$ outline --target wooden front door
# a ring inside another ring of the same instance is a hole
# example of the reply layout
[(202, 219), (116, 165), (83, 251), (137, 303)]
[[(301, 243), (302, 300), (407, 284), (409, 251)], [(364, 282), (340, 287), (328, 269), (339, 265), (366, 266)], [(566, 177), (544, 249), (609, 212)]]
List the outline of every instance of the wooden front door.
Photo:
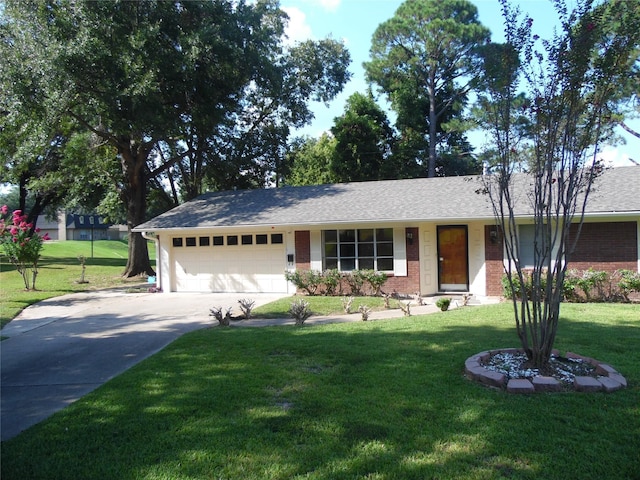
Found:
[(467, 226), (437, 226), (438, 246), (438, 269), (439, 291), (468, 291), (468, 255), (467, 232)]

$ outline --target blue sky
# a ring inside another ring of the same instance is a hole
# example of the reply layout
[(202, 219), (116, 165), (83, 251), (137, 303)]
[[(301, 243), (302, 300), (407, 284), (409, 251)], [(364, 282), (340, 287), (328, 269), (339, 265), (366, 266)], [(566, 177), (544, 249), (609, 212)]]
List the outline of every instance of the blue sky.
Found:
[[(322, 104), (315, 104), (313, 108), (316, 118), (312, 124), (298, 133), (316, 137), (333, 126), (333, 119), (343, 113), (346, 99), (354, 92), (365, 92), (367, 87), (362, 63), (369, 60), (369, 50), (372, 36), (378, 25), (392, 17), (397, 9), (402, 4), (402, 0), (281, 0), (281, 7), (291, 16), (287, 32), (290, 40), (320, 39), (329, 36), (344, 41), (353, 59), (349, 70), (353, 73), (352, 79), (341, 94), (327, 107)], [(557, 16), (550, 0), (514, 0), (523, 13), (529, 14), (534, 20), (533, 30), (543, 38), (550, 36), (557, 21)], [(477, 6), (480, 22), (491, 30), (493, 41), (501, 41), (503, 26), (503, 19), (500, 12), (500, 2), (496, 0), (470, 0)], [(626, 144), (613, 147), (606, 147), (603, 152), (603, 157), (615, 165), (633, 165), (627, 158), (631, 157), (640, 163), (640, 140), (625, 133)], [(631, 124), (640, 130), (640, 121), (636, 121)], [(471, 134), (471, 143), (477, 143), (474, 138)], [(570, 6), (573, 0), (567, 0)]]

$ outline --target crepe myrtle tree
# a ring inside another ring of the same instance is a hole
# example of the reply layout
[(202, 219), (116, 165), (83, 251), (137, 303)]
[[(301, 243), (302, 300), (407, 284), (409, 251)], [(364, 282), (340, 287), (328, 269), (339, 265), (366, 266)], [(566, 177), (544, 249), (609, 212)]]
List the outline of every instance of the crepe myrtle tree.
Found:
[(27, 221), (27, 216), (23, 214), (21, 210), (14, 210), (9, 220), (8, 207), (4, 204), (0, 209), (0, 244), (4, 253), (22, 276), (26, 290), (35, 290), (38, 270), (38, 264), (44, 240), (49, 240), (48, 234), (40, 235), (40, 230)]
[[(548, 364), (556, 337), (566, 269), (583, 223), (585, 207), (602, 170), (598, 157), (599, 146), (609, 136), (611, 119), (606, 108), (619, 92), (617, 86), (630, 75), (637, 75), (640, 38), (640, 13), (634, 3), (623, 0), (604, 1), (579, 0), (572, 11), (560, 0), (553, 1), (560, 19), (560, 28), (549, 40), (543, 40), (535, 35), (533, 21), (511, 6), (507, 0), (501, 0), (505, 24), (505, 43), (485, 47), (485, 93), (480, 100), (487, 128), (491, 131), (494, 155), (481, 189), (490, 198), (497, 224), (502, 233), (506, 259), (505, 274), (512, 291), (515, 283), (529, 284), (513, 302), (517, 334), (532, 366), (543, 370)], [(515, 215), (525, 207), (534, 219), (533, 266), (526, 269), (521, 263), (520, 241)], [(513, 175), (519, 171), (528, 175)]]

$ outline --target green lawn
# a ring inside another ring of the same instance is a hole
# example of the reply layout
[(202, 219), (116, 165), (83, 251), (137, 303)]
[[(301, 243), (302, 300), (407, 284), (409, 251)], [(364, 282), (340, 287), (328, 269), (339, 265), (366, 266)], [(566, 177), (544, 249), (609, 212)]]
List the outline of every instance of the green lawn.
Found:
[[(36, 291), (25, 291), (21, 277), (4, 256), (0, 257), (0, 322), (2, 326), (12, 319), (24, 308), (39, 301), (64, 294), (94, 289), (139, 284), (145, 280), (140, 278), (124, 279), (121, 276), (126, 265), (128, 250), (127, 243), (122, 241), (95, 241), (93, 247), (93, 258), (91, 258), (91, 241), (69, 241), (59, 242), (51, 241), (44, 243), (36, 285)], [(83, 255), (86, 259), (85, 284), (78, 283), (82, 270), (78, 255)], [(153, 266), (155, 257), (155, 243), (149, 242), (149, 253)]]
[(39, 425), (2, 444), (1, 479), (502, 479), (637, 479), (640, 456), (640, 307), (632, 305), (563, 305), (557, 346), (609, 362), (628, 378), (629, 388), (610, 394), (563, 393), (515, 396), (473, 384), (463, 377), (464, 359), (482, 350), (516, 345), (513, 322), (508, 303), (383, 321), (301, 327), (237, 328), (212, 328), (185, 335), (170, 346)]

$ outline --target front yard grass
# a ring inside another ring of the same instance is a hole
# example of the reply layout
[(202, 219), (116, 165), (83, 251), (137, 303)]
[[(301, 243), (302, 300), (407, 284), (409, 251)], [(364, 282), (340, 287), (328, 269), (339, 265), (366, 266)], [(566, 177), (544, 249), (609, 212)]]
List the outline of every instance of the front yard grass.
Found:
[(629, 388), (610, 394), (565, 393), (518, 396), (482, 387), (463, 378), (464, 359), (485, 349), (518, 346), (509, 304), (499, 304), (389, 320), (302, 327), (212, 328), (187, 334), (162, 351), (50, 418), (2, 445), (2, 480), (28, 479), (332, 479), (625, 479), (638, 478), (640, 443), (640, 318), (638, 305), (563, 305), (557, 347), (607, 361), (627, 377)]

